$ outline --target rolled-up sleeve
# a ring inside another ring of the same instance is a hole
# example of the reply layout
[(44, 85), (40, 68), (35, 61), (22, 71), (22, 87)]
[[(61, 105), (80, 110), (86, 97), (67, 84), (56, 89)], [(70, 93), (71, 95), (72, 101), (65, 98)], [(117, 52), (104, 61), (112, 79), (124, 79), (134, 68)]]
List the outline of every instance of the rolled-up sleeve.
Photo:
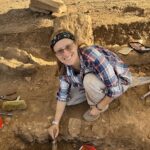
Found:
[(66, 102), (69, 96), (70, 87), (70, 83), (69, 82), (66, 78), (67, 77), (62, 76), (61, 78), (60, 76), (60, 85), (59, 89), (57, 93), (57, 97), (56, 95), (57, 100)]
[(121, 86), (118, 82), (118, 77), (116, 75), (112, 65), (109, 62), (105, 57), (104, 55), (100, 53), (95, 51), (92, 55), (93, 55), (92, 59), (93, 57), (91, 64), (92, 62), (92, 65), (96, 71), (96, 72), (100, 77), (100, 78), (104, 83), (106, 85), (107, 89), (106, 91), (107, 91), (106, 95), (110, 97), (115, 98), (121, 95), (123, 91)]

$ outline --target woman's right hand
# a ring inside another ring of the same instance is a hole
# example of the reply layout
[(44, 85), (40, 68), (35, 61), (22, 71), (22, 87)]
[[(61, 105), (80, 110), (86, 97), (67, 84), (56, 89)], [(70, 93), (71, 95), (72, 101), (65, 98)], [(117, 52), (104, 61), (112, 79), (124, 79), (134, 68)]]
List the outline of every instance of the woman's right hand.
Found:
[(51, 125), (48, 129), (48, 132), (54, 141), (55, 138), (56, 139), (59, 133), (59, 124), (57, 125), (53, 124), (55, 125)]

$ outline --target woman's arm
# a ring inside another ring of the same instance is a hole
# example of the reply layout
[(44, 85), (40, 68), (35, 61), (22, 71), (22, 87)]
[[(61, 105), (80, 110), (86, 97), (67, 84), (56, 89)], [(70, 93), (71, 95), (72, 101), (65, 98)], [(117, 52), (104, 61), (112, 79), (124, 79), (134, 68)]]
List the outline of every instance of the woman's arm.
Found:
[(60, 101), (58, 100), (57, 102), (56, 111), (54, 119), (54, 121), (58, 123), (58, 125), (60, 121), (66, 106), (66, 102), (64, 101)]
[[(88, 59), (89, 57), (89, 62), (90, 62), (93, 68), (94, 70), (95, 68), (95, 73), (98, 75), (105, 85), (107, 89), (107, 90), (106, 96), (108, 96), (107, 100), (109, 97), (114, 98), (115, 98), (121, 95), (123, 91), (122, 90), (122, 89), (118, 83), (118, 77), (115, 72), (114, 68), (110, 61), (106, 58), (104, 54), (102, 53), (97, 49), (92, 49), (90, 52), (89, 56)], [(124, 69), (122, 68), (120, 67), (120, 69)]]
[(49, 127), (48, 131), (54, 141), (56, 139), (59, 133), (59, 124), (61, 119), (66, 106), (66, 102), (62, 101), (59, 101), (58, 99), (57, 103), (55, 115), (54, 120), (51, 126)]

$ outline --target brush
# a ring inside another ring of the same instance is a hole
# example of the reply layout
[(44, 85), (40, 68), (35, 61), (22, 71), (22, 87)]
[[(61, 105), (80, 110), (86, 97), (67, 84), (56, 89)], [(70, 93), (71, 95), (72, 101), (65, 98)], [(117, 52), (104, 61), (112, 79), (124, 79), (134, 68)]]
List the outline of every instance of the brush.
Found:
[(27, 108), (27, 104), (26, 103), (24, 100), (20, 100), (20, 96), (18, 96), (16, 100), (12, 101), (7, 101), (3, 102), (2, 107), (2, 109), (6, 111), (19, 110), (23, 110)]
[(52, 150), (57, 150), (57, 140), (55, 138), (52, 142)]

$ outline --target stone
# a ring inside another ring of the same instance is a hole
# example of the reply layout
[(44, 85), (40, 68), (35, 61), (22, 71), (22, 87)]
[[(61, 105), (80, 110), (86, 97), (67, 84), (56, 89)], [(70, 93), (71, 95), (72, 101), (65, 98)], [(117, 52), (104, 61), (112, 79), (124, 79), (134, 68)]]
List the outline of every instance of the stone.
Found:
[(16, 135), (22, 139), (23, 141), (31, 143), (34, 142), (34, 138), (31, 133), (30, 130), (29, 130), (25, 127), (23, 126), (21, 127), (22, 126), (18, 127), (14, 130), (15, 134)]
[(105, 128), (107, 127), (105, 127), (101, 124), (102, 125), (99, 124), (95, 124), (94, 126), (93, 124), (92, 131), (94, 134), (94, 136), (96, 136), (100, 138), (105, 138), (108, 133), (108, 129)]
[(89, 15), (79, 14), (71, 14), (63, 16), (62, 16), (58, 18), (57, 17), (54, 21), (54, 32), (60, 29), (65, 29), (71, 31), (76, 36), (78, 44), (87, 43), (85, 44), (89, 45), (93, 44), (94, 39), (93, 35), (92, 26), (92, 21), (90, 16)]
[(67, 11), (67, 7), (66, 6), (63, 2), (64, 1), (58, 0), (47, 0), (49, 1), (45, 0), (31, 0), (30, 6), (31, 10), (36, 11), (42, 12), (44, 13), (46, 12), (47, 14), (47, 11), (54, 12), (62, 13)]
[(14, 48), (10, 47), (7, 47), (7, 48), (0, 50), (0, 56), (6, 59), (15, 59), (21, 62), (25, 63), (29, 63), (30, 57), (28, 53), (24, 50), (13, 47)]
[(78, 137), (79, 133), (80, 135), (81, 125), (81, 120), (79, 119), (74, 118), (70, 118), (69, 121), (68, 128), (69, 134), (73, 137)]
[(34, 134), (35, 137), (34, 137), (37, 142), (39, 143), (43, 143), (48, 142), (49, 136), (48, 131), (47, 133), (47, 129), (40, 129), (42, 130), (39, 129), (37, 130), (36, 131)]
[(36, 141), (38, 143), (44, 143), (48, 142), (48, 141), (50, 137), (49, 132), (48, 134), (47, 127), (48, 129), (47, 123), (39, 122), (32, 121), (32, 123), (28, 122), (30, 123), (26, 123), (16, 124), (18, 125), (14, 127), (14, 129), (15, 135), (16, 135), (26, 142), (27, 142), (31, 143)]
[(53, 120), (53, 116), (48, 116), (47, 119), (50, 124)]
[(28, 83), (29, 82), (31, 81), (31, 77), (25, 77), (25, 79)]
[(58, 7), (62, 6), (64, 3), (62, 0), (32, 0), (30, 1), (37, 2), (41, 2), (41, 3), (49, 5), (57, 8)]
[(49, 11), (38, 8), (32, 7), (29, 8), (34, 12), (37, 12), (47, 14), (51, 13)]
[(146, 106), (150, 106), (150, 96), (148, 96), (147, 98), (146, 96), (145, 104)]
[(148, 139), (150, 139), (150, 131), (147, 136)]
[(145, 73), (141, 71), (140, 70), (138, 74), (140, 75), (138, 76), (146, 76), (146, 73)]
[(9, 125), (11, 121), (11, 117), (5, 117), (4, 120), (5, 125)]
[(133, 49), (129, 47), (122, 47), (118, 52), (124, 55), (128, 55)]

